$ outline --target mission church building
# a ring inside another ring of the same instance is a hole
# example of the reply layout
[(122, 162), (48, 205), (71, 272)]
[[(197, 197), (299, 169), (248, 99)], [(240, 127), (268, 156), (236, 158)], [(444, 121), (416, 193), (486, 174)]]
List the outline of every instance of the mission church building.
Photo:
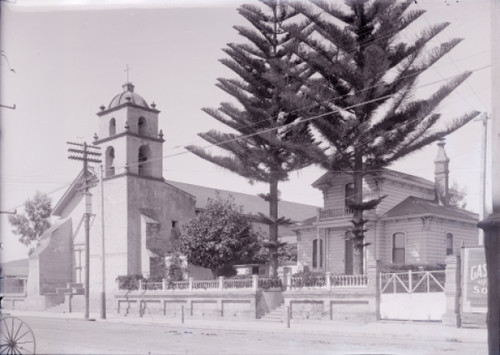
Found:
[[(135, 274), (149, 275), (158, 251), (171, 252), (175, 246), (175, 238), (180, 227), (195, 216), (195, 197), (188, 193), (165, 182), (163, 178), (163, 134), (158, 125), (158, 111), (154, 102), (150, 105), (134, 91), (134, 85), (126, 82), (122, 92), (115, 96), (107, 107), (101, 106), (98, 115), (98, 129), (93, 145), (100, 147), (104, 167), (103, 196), (102, 202), (98, 185), (90, 189), (93, 215), (90, 222), (90, 288), (91, 308), (96, 308), (102, 280), (102, 245), (101, 236), (103, 231), (105, 240), (105, 284), (108, 294), (115, 289), (115, 280), (118, 275)], [(53, 215), (60, 218), (42, 237), (38, 248), (30, 255), (27, 304), (40, 308), (50, 307), (53, 301), (43, 295), (54, 292), (68, 283), (85, 284), (85, 225), (84, 220), (85, 200), (81, 190), (86, 182), (82, 171), (54, 207)], [(104, 212), (104, 226), (102, 226), (100, 215)]]
[[(177, 238), (182, 227), (204, 209), (208, 198), (215, 198), (218, 194), (223, 198), (231, 198), (249, 214), (267, 213), (268, 204), (260, 197), (167, 180), (163, 179), (163, 134), (158, 125), (158, 111), (154, 103), (149, 104), (134, 91), (134, 84), (125, 83), (122, 92), (115, 96), (107, 107), (101, 106), (98, 114), (98, 131), (94, 137), (93, 145), (100, 148), (104, 177), (102, 183), (103, 192), (101, 200), (100, 184), (96, 183), (90, 189), (91, 197), (87, 203), (91, 206), (89, 255), (90, 309), (98, 309), (102, 282), (102, 236), (104, 236), (105, 264), (105, 286), (108, 302), (111, 307), (117, 276), (140, 274), (148, 278), (156, 264), (161, 266), (160, 255), (168, 255), (177, 249)], [(30, 254), (25, 309), (46, 309), (58, 305), (65, 306), (64, 294), (76, 294), (69, 303), (78, 308), (82, 307), (85, 278), (85, 223), (86, 199), (83, 192), (86, 182), (82, 171), (55, 205), (52, 214), (58, 220), (41, 236), (39, 246)], [(280, 200), (280, 215), (299, 221), (314, 215), (318, 207)], [(209, 270), (188, 264), (188, 274), (195, 279), (205, 279), (213, 277)], [(295, 243), (295, 233), (290, 229), (280, 229), (281, 240)], [(255, 222), (254, 226), (265, 232), (265, 227)]]

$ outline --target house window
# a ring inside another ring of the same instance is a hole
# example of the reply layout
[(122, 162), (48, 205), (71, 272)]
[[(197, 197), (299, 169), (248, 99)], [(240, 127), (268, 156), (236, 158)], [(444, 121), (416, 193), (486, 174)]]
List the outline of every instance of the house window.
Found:
[(398, 264), (404, 264), (405, 262), (405, 234), (401, 232), (400, 232), (393, 234), (393, 263)]
[(111, 118), (110, 122), (109, 123), (109, 136), (114, 136), (116, 133), (116, 122), (115, 118)]
[(353, 202), (354, 201), (355, 193), (354, 186), (354, 182), (353, 184), (352, 182), (345, 185), (345, 206), (349, 206), (349, 202)]
[(445, 240), (446, 246), (446, 255), (453, 255), (453, 234), (451, 233), (447, 233), (446, 236), (446, 242)]
[[(321, 239), (315, 239), (314, 241), (313, 239), (312, 252), (312, 264), (313, 268), (323, 267), (323, 240)], [(319, 246), (319, 254), (318, 251), (318, 244)], [(318, 261), (318, 255), (319, 257), (319, 264)]]
[(107, 177), (114, 176), (115, 174), (114, 162), (115, 154), (114, 148), (110, 146), (110, 147), (107, 148), (106, 153), (106, 162), (105, 160), (106, 168), (106, 175)]

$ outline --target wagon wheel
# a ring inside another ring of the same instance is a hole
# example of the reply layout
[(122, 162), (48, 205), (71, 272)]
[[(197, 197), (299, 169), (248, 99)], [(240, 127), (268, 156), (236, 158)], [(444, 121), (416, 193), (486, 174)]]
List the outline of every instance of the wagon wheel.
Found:
[(10, 316), (0, 318), (0, 354), (35, 354), (36, 346), (35, 337), (31, 328), (24, 322), (18, 318)]

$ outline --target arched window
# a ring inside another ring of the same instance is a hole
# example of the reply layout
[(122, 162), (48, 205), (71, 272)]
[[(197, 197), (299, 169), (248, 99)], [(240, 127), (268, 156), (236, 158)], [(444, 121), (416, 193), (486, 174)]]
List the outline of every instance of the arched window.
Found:
[(405, 262), (405, 233), (399, 232), (393, 234), (393, 263), (398, 264), (404, 264)]
[(445, 240), (446, 246), (446, 255), (453, 255), (453, 234), (451, 233), (447, 233), (446, 236), (446, 242)]
[(141, 135), (146, 135), (146, 121), (144, 117), (139, 117), (138, 122), (138, 134)]
[[(313, 268), (323, 267), (323, 240), (321, 239), (315, 239), (314, 241), (313, 239), (312, 252), (312, 264)], [(318, 261), (318, 257), (319, 255), (319, 259)]]
[(109, 136), (114, 136), (116, 133), (116, 122), (115, 118), (111, 118), (110, 122), (109, 123)]
[(150, 149), (148, 145), (144, 145), (139, 148), (138, 155), (138, 174), (141, 175), (150, 176), (152, 172), (151, 169), (151, 153)]
[(348, 201), (353, 201), (355, 196), (354, 183), (353, 184), (352, 182), (345, 185), (345, 206), (348, 206)]
[(106, 177), (114, 176), (115, 174), (114, 162), (115, 154), (114, 148), (111, 146), (109, 146), (106, 151), (106, 158), (105, 162), (106, 170)]

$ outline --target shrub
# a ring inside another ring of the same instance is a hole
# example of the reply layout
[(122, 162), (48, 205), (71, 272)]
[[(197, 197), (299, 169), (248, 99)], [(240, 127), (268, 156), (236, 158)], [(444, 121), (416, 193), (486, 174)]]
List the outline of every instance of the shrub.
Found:
[(139, 286), (139, 280), (144, 280), (146, 279), (142, 276), (144, 275), (136, 274), (132, 274), (134, 275), (122, 275), (117, 277), (116, 279), (118, 282), (120, 291), (121, 290), (138, 290)]

